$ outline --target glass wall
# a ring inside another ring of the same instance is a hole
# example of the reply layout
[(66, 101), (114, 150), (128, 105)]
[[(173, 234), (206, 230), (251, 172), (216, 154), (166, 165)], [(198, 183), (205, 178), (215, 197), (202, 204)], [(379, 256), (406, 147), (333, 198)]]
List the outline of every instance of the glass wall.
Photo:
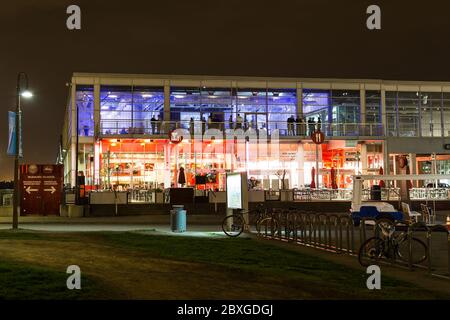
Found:
[(316, 122), (317, 123), (320, 120), (322, 123), (322, 130), (328, 135), (332, 134), (331, 129), (328, 125), (324, 127), (323, 123), (328, 123), (332, 120), (331, 109), (331, 95), (330, 90), (310, 89), (303, 89), (303, 112), (305, 121), (307, 124), (307, 135), (311, 134)]
[(386, 130), (386, 134), (389, 136), (396, 136), (398, 135), (397, 110), (397, 92), (395, 91), (386, 91), (386, 117), (387, 121), (386, 125), (387, 129)]
[(76, 106), (78, 110), (78, 132), (79, 136), (94, 136), (94, 90), (93, 86), (83, 86), (77, 85), (76, 90)]
[(211, 88), (204, 87), (200, 88), (172, 88), (170, 97), (171, 115), (171, 122), (176, 126), (174, 127), (189, 129), (191, 120), (197, 121), (202, 120), (204, 123), (204, 129), (211, 128), (224, 129), (223, 125), (229, 120), (230, 115), (233, 115), (233, 110), (231, 90), (226, 88)]
[(387, 135), (391, 136), (410, 137), (417, 137), (421, 136), (428, 137), (440, 137), (444, 133), (447, 137), (450, 128), (446, 123), (446, 119), (450, 117), (450, 96), (444, 93), (444, 97), (447, 96), (448, 100), (444, 99), (442, 94), (438, 92), (403, 92), (387, 91), (386, 96)]
[(344, 136), (354, 136), (359, 135), (360, 111), (360, 90), (332, 90), (332, 99), (331, 122), (334, 123), (332, 130), (333, 135)]
[(378, 136), (383, 135), (382, 116), (382, 109), (381, 92), (373, 90), (366, 90), (366, 109), (365, 120), (366, 124), (362, 130), (364, 130), (363, 135), (371, 136), (376, 135)]
[(420, 119), (419, 110), (420, 100), (418, 92), (398, 92), (398, 124), (399, 136), (404, 137), (412, 137), (419, 136), (420, 130)]
[(158, 130), (157, 125), (164, 117), (164, 91), (162, 87), (149, 87), (135, 86), (133, 88), (132, 111), (133, 127), (136, 133), (156, 134)]
[(164, 95), (163, 88), (120, 86), (102, 86), (100, 94), (100, 106), (101, 132), (106, 135), (111, 134), (148, 134), (156, 130), (154, 124), (152, 128), (151, 119), (162, 120), (164, 104)]
[[(267, 104), (268, 100), (267, 93), (266, 89), (256, 89), (238, 88), (236, 97), (235, 102), (236, 124), (238, 128), (242, 125), (241, 122), (243, 118), (243, 128), (246, 129), (250, 128), (257, 129), (262, 129), (267, 128), (268, 107)], [(276, 129), (276, 124), (272, 127)]]
[(420, 97), (421, 124), (422, 136), (427, 137), (440, 137), (442, 134), (442, 94), (434, 92), (421, 92)]
[(297, 121), (297, 100), (296, 89), (269, 89), (267, 94), (268, 106), (268, 112), (269, 130), (280, 129), (280, 134), (285, 134), (288, 128), (287, 123), (288, 119), (293, 117)]
[(292, 116), (296, 115), (296, 89), (262, 89), (240, 88), (236, 89), (218, 88), (204, 88), (172, 88), (171, 93), (171, 120), (180, 127), (185, 128), (189, 128), (191, 120), (205, 120), (205, 128), (216, 128), (221, 130), (233, 128), (239, 128), (248, 129), (248, 128), (273, 130), (274, 129), (280, 129), (280, 134), (287, 134), (287, 119)]

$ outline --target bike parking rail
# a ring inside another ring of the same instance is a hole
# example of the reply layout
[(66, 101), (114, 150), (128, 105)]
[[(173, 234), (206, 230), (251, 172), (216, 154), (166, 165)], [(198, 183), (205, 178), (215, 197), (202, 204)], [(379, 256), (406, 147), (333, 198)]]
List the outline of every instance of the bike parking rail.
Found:
[(354, 228), (352, 219), (348, 216), (333, 214), (318, 214), (311, 212), (299, 210), (273, 209), (273, 218), (278, 222), (276, 235), (266, 228), (261, 234), (263, 237), (284, 241), (293, 242), (336, 252), (341, 252), (351, 254), (355, 254), (356, 247), (354, 233)]
[[(358, 255), (361, 245), (372, 237), (382, 237), (380, 223), (387, 219), (377, 220), (373, 218), (362, 218), (359, 226), (355, 227), (353, 220), (350, 215), (346, 215), (319, 213), (295, 209), (286, 209), (274, 208), (271, 213), (271, 218), (277, 222), (275, 230), (266, 226), (265, 230), (261, 230), (260, 235), (265, 238), (295, 243), (336, 253), (352, 255)], [(419, 269), (426, 270), (429, 274), (446, 278), (450, 277), (450, 243), (448, 239), (448, 232), (445, 226), (439, 225), (430, 226), (423, 223), (407, 224), (399, 222), (392, 222), (396, 234), (402, 238), (405, 259), (400, 260), (396, 257), (382, 260), (381, 263), (387, 263), (391, 265), (405, 267), (410, 270)], [(421, 238), (426, 245), (426, 260), (419, 263), (414, 263), (414, 255), (420, 254), (420, 248), (416, 253), (417, 247), (413, 246), (413, 242)], [(444, 237), (439, 238), (436, 232), (446, 232)]]

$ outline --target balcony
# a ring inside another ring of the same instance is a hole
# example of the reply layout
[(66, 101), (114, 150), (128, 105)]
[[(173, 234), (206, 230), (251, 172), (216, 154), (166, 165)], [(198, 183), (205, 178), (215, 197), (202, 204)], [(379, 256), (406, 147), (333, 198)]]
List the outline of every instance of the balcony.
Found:
[[(236, 123), (231, 124), (228, 122), (217, 122), (203, 123), (196, 120), (193, 129), (190, 121), (174, 121), (126, 120), (102, 120), (100, 126), (100, 137), (107, 137), (118, 136), (135, 137), (150, 136), (159, 137), (167, 137), (170, 131), (177, 129), (185, 129), (192, 133), (203, 133), (209, 129), (216, 129), (226, 133), (231, 129), (242, 129), (246, 131), (253, 128), (259, 135), (262, 130), (266, 130), (269, 137), (275, 130), (279, 130), (279, 135), (284, 138), (295, 137), (308, 137), (319, 126), (310, 124), (299, 124), (295, 123), (289, 126), (286, 122), (271, 121), (256, 125), (245, 123), (238, 124)], [(320, 124), (321, 131), (325, 133), (326, 137), (345, 137), (349, 138), (366, 137), (380, 138), (384, 136), (384, 129), (382, 124), (340, 123), (333, 123), (329, 124)]]

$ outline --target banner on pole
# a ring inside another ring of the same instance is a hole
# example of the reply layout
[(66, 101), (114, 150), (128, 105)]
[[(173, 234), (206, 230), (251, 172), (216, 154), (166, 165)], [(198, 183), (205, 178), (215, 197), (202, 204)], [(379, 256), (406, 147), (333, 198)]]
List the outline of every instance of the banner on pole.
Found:
[[(19, 132), (19, 157), (23, 157), (22, 138), (22, 134), (21, 129), (20, 127), (17, 131), (16, 124), (16, 112), (9, 111), (8, 114), (9, 131), (8, 134), (8, 144), (7, 155), (11, 156), (15, 156), (16, 154), (16, 138), (17, 132)], [(19, 119), (19, 123), (21, 123), (21, 119)]]

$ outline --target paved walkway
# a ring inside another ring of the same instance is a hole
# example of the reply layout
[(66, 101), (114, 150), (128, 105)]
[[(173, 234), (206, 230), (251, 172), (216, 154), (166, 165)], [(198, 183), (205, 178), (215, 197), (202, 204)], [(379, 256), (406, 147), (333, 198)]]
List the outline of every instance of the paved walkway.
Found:
[[(72, 218), (56, 216), (24, 216), (19, 217), (19, 224), (78, 224), (88, 224), (129, 225), (168, 224), (170, 223), (170, 217), (167, 213), (166, 215), (150, 215), (128, 216), (91, 217)], [(191, 215), (187, 214), (187, 224), (210, 225), (221, 225), (224, 216), (212, 214), (210, 215)], [(0, 217), (0, 226), (6, 224), (12, 224), (12, 217)]]

